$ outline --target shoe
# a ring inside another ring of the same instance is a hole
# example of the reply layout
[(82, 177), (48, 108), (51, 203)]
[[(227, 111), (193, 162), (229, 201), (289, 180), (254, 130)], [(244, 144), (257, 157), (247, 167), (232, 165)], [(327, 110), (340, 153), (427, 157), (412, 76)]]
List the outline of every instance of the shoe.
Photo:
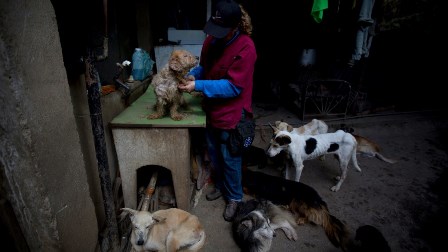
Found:
[(233, 221), (235, 214), (237, 209), (238, 203), (239, 202), (235, 201), (230, 200), (227, 204), (223, 215), (224, 219), (229, 222)]
[(217, 199), (221, 197), (222, 195), (221, 191), (215, 188), (215, 189), (212, 190), (212, 191), (207, 194), (206, 193), (206, 198), (208, 201), (212, 201)]

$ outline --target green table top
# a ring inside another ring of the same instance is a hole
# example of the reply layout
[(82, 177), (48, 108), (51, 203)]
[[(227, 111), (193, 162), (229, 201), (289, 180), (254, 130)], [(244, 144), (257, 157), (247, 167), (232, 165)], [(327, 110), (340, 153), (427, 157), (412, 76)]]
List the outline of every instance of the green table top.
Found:
[(187, 93), (183, 93), (188, 105), (188, 108), (181, 108), (180, 112), (187, 115), (183, 120), (177, 121), (170, 118), (168, 114), (162, 118), (156, 119), (148, 119), (147, 116), (154, 111), (153, 108), (155, 104), (156, 100), (152, 86), (149, 86), (143, 95), (136, 100), (127, 108), (114, 118), (110, 123), (112, 127), (174, 127), (178, 128), (201, 127), (205, 127), (206, 121), (205, 112), (202, 110), (201, 105), (202, 98), (197, 96), (193, 96)]

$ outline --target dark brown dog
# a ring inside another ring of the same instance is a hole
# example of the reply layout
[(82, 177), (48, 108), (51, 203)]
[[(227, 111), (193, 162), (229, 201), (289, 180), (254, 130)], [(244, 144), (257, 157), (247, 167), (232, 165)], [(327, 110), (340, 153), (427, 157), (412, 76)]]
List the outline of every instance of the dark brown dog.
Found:
[(303, 224), (310, 222), (322, 226), (328, 238), (334, 246), (346, 251), (350, 242), (349, 239), (349, 232), (344, 223), (330, 213), (326, 203), (320, 196), (315, 189), (303, 183), (285, 179), (277, 176), (270, 175), (260, 172), (251, 171), (250, 169), (243, 169), (243, 189), (246, 194), (259, 198), (266, 199), (277, 205), (281, 205), (288, 206), (290, 211), (295, 215), (297, 224)]

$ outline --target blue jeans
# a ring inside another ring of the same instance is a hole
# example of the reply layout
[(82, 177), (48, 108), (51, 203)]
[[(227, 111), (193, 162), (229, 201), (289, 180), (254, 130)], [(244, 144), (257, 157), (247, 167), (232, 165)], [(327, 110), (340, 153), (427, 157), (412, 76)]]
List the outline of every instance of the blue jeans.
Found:
[(227, 143), (230, 135), (228, 131), (214, 128), (210, 128), (206, 127), (206, 142), (210, 158), (213, 165), (212, 177), (216, 189), (220, 190), (227, 201), (231, 200), (234, 201), (241, 201), (243, 197), (242, 182), (241, 180), (242, 176), (242, 155), (235, 156), (231, 155), (228, 149)]

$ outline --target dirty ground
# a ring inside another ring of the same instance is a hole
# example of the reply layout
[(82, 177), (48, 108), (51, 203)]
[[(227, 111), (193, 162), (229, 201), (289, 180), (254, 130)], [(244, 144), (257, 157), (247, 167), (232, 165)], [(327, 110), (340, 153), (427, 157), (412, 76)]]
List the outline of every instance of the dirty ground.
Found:
[[(335, 120), (325, 120), (329, 126), (329, 132), (335, 131), (343, 123), (355, 129), (355, 133), (370, 139), (382, 146), (381, 154), (399, 161), (395, 164), (389, 164), (374, 158), (358, 156), (358, 160), (362, 173), (357, 172), (350, 164), (347, 178), (338, 192), (333, 192), (329, 189), (334, 183), (333, 179), (339, 172), (337, 161), (329, 155), (324, 161), (318, 160), (305, 161), (301, 181), (315, 188), (327, 204), (331, 214), (345, 222), (353, 236), (357, 227), (368, 224), (377, 227), (384, 235), (393, 251), (440, 251), (444, 237), (440, 231), (448, 224), (446, 215), (447, 207), (447, 139), (448, 114), (444, 111), (385, 114)], [(197, 205), (190, 211), (199, 217), (207, 233), (207, 239), (203, 251), (239, 251), (232, 237), (230, 223), (225, 221), (222, 216), (225, 205), (223, 198), (213, 201), (206, 201), (205, 194), (214, 187), (210, 184), (205, 187)], [(330, 243), (321, 227), (310, 224), (297, 227), (298, 241), (289, 241), (280, 230), (274, 238), (271, 251), (340, 251)], [(257, 133), (254, 145), (265, 149), (272, 134), (269, 124), (279, 120), (283, 120), (295, 126), (300, 126), (308, 121), (299, 121), (296, 116), (278, 107), (263, 107), (255, 106), (255, 115), (257, 119)], [(278, 167), (265, 167), (259, 171), (280, 175)]]

